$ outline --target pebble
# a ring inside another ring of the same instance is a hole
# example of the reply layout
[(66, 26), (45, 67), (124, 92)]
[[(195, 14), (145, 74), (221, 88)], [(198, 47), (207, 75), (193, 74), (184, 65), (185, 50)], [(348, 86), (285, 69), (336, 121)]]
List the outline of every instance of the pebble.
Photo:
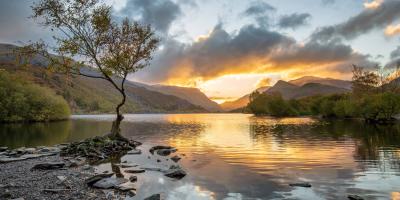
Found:
[(63, 182), (68, 178), (65, 176), (57, 176), (57, 179), (61, 181), (62, 182)]

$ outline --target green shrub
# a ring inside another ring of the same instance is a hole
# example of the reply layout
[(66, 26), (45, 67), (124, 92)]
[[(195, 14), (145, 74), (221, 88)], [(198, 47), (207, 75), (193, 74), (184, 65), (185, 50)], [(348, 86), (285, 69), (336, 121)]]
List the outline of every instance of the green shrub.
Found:
[(55, 94), (51, 89), (45, 88), (27, 80), (23, 80), (22, 78), (15, 75), (11, 75), (5, 71), (0, 71), (0, 121), (6, 122), (29, 121), (44, 121), (59, 120), (68, 118), (70, 114), (70, 110), (68, 104), (62, 97)]

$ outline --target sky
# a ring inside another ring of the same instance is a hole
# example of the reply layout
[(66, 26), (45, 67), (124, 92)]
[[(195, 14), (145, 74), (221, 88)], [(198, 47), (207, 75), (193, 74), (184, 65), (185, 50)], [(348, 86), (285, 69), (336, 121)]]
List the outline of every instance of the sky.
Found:
[[(387, 69), (393, 68), (400, 59), (400, 0), (230, 0), (104, 0), (113, 7), (113, 16), (116, 21), (126, 17), (144, 24), (150, 24), (155, 30), (161, 42), (150, 65), (138, 72), (129, 76), (130, 80), (152, 84), (166, 84), (198, 88), (212, 99), (218, 102), (235, 99), (251, 92), (259, 87), (273, 84), (280, 79), (289, 80), (305, 76), (315, 76), (347, 79), (351, 78), (351, 65), (355, 64), (367, 68), (372, 68), (378, 65)], [(30, 5), (39, 0), (0, 0), (0, 43), (23, 44), (41, 39), (51, 43), (53, 34), (28, 17), (31, 13)]]

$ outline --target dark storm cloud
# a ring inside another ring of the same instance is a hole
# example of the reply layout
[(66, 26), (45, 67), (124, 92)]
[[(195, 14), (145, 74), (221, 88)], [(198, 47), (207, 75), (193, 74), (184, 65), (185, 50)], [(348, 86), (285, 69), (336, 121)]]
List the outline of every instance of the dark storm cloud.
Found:
[(332, 26), (322, 27), (312, 34), (311, 38), (315, 40), (325, 41), (334, 38), (342, 38), (350, 40), (355, 38), (372, 30), (378, 29), (382, 29), (396, 20), (400, 18), (400, 1), (389, 0), (381, 4), (382, 5), (375, 9), (365, 9), (359, 14), (347, 20), (346, 22)]
[(135, 17), (138, 16), (140, 17), (140, 21), (146, 24), (150, 24), (159, 31), (164, 32), (168, 32), (171, 25), (182, 13), (181, 9), (179, 5), (169, 0), (132, 0), (127, 2), (126, 6), (120, 11), (124, 16), (126, 15)]
[(241, 14), (244, 16), (251, 17), (255, 19), (258, 24), (258, 25), (267, 27), (266, 26), (270, 25), (270, 14), (276, 11), (276, 8), (269, 4), (265, 2), (261, 1), (255, 1), (257, 2), (252, 2), (248, 8)]
[(244, 11), (244, 15), (245, 14), (249, 16), (252, 16), (257, 15), (255, 16), (266, 14), (267, 12), (276, 11), (276, 8), (265, 2), (257, 1), (259, 2), (254, 2)]
[(295, 13), (288, 15), (284, 15), (279, 19), (278, 26), (281, 28), (290, 28), (295, 29), (301, 26), (303, 26), (307, 24), (311, 17), (311, 15), (307, 13)]
[(362, 64), (366, 66), (372, 63), (368, 60), (368, 56), (362, 55), (354, 52), (351, 46), (345, 45), (339, 42), (321, 43), (313, 41), (303, 45), (298, 43), (292, 38), (268, 29), (251, 25), (242, 27), (236, 34), (230, 34), (224, 30), (222, 25), (218, 25), (213, 30), (209, 36), (191, 44), (185, 44), (172, 40), (165, 44), (162, 50), (156, 55), (151, 67), (139, 73), (139, 77), (146, 79), (148, 81), (159, 82), (168, 81), (173, 82), (186, 81), (198, 78), (205, 80), (228, 74), (267, 72), (277, 72), (287, 70), (291, 70), (301, 72), (311, 69), (317, 71), (330, 70), (345, 74), (351, 71), (350, 64)]
[(390, 57), (391, 60), (385, 65), (386, 68), (393, 69), (399, 67), (400, 67), (400, 47), (399, 45), (396, 49), (391, 52)]

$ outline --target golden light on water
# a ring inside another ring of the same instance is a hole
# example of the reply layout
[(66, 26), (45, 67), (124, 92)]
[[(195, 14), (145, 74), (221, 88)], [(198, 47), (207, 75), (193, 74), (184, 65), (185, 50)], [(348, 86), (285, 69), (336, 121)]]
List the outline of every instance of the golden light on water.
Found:
[(285, 125), (283, 124), (301, 125), (313, 123), (314, 121), (308, 118), (286, 118), (277, 120), (272, 118), (254, 118), (249, 115), (245, 116), (236, 116), (232, 117), (228, 115), (219, 115), (219, 120), (215, 120), (208, 115), (197, 115), (192, 117), (191, 115), (184, 115), (183, 120), (178, 120), (178, 116), (167, 118), (170, 123), (187, 123), (206, 122), (202, 131), (195, 137), (190, 140), (184, 137), (170, 138), (170, 145), (177, 147), (180, 151), (195, 152), (201, 154), (208, 152), (211, 146), (214, 149), (212, 154), (216, 154), (227, 162), (233, 164), (242, 165), (255, 170), (261, 174), (265, 173), (268, 174), (273, 169), (281, 168), (290, 170), (294, 168), (298, 170), (305, 170), (310, 169), (316, 166), (337, 166), (337, 159), (341, 160), (343, 166), (350, 167), (355, 167), (353, 155), (354, 143), (350, 142), (342, 144), (346, 147), (336, 145), (336, 141), (307, 141), (307, 138), (297, 138), (296, 141), (291, 141), (273, 134), (270, 130), (266, 129), (258, 131), (253, 129), (259, 127), (263, 127), (263, 123), (273, 127), (276, 124)]

